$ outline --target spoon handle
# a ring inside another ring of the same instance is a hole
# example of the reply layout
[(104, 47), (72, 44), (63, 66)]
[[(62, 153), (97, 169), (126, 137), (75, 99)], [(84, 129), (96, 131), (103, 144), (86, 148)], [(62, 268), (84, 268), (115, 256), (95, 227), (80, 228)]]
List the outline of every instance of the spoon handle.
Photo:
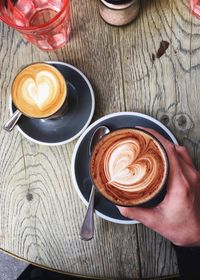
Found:
[(94, 204), (95, 188), (93, 184), (89, 200), (89, 202), (87, 210), (84, 221), (83, 222), (81, 229), (80, 234), (81, 239), (87, 241), (92, 239), (94, 235), (94, 214), (93, 216), (94, 208)]
[(4, 129), (9, 132), (11, 132), (14, 127), (22, 114), (19, 110), (16, 110), (15, 112), (10, 118), (3, 126), (3, 130)]

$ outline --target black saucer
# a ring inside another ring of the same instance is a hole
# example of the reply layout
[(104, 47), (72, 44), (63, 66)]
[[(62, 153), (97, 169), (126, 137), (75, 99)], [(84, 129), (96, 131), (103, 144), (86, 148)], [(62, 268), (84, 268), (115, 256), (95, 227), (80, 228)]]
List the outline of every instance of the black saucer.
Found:
[[(90, 83), (83, 73), (79, 70), (73, 66), (62, 62), (52, 61), (47, 62), (51, 64), (59, 70), (63, 75), (67, 82), (68, 90), (69, 105), (69, 109), (64, 116), (52, 120), (38, 119), (32, 119), (25, 116), (22, 116), (18, 122), (17, 128), (24, 136), (30, 140), (39, 144), (50, 145), (56, 145), (65, 144), (73, 140), (82, 134), (89, 124), (93, 116), (95, 106), (95, 102), (93, 90)], [(13, 113), (16, 109), (12, 102), (11, 113)]]
[[(111, 131), (118, 128), (140, 126), (152, 128), (157, 131), (170, 141), (177, 143), (176, 139), (170, 131), (161, 123), (155, 119), (149, 116), (143, 114), (131, 112), (121, 112), (108, 115), (98, 120), (89, 126), (79, 139), (75, 147), (72, 158), (71, 169), (73, 181), (76, 190), (82, 201), (87, 205), (89, 198), (92, 184), (90, 179), (89, 172), (89, 145), (91, 137), (93, 133), (98, 126), (104, 125), (108, 127)], [(126, 224), (130, 224), (137, 223), (137, 221), (133, 221), (126, 218), (121, 215), (115, 205), (110, 202), (103, 197), (97, 191), (96, 193), (95, 204), (96, 214), (104, 219), (115, 223)]]

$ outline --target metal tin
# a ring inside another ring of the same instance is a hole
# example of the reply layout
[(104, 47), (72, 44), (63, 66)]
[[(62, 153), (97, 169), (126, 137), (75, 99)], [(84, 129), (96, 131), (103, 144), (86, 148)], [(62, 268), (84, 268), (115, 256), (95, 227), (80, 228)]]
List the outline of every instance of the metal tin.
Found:
[(112, 0), (100, 0), (99, 3), (99, 8), (100, 14), (104, 21), (112, 25), (117, 26), (123, 26), (128, 24), (134, 20), (137, 16), (139, 12), (140, 6), (140, 0)]

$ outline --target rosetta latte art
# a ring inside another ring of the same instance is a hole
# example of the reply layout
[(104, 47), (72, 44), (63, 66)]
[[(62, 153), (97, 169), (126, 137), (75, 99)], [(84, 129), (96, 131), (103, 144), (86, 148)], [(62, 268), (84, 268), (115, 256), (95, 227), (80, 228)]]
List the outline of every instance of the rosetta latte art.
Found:
[(164, 184), (167, 172), (167, 164), (166, 155), (163, 149), (153, 137), (141, 130), (133, 129), (120, 129), (104, 137), (97, 145), (92, 155), (90, 170), (94, 183), (103, 195), (116, 204), (123, 205), (137, 205), (147, 200), (156, 194)]
[(119, 142), (110, 147), (106, 153), (104, 162), (104, 166), (105, 174), (109, 184), (121, 190), (129, 192), (133, 192), (144, 189), (150, 184), (152, 183), (157, 174), (156, 170), (159, 170), (158, 162), (154, 156), (154, 154), (148, 151), (149, 142), (147, 142), (145, 147), (141, 147), (140, 143), (138, 139), (128, 139), (121, 142)]

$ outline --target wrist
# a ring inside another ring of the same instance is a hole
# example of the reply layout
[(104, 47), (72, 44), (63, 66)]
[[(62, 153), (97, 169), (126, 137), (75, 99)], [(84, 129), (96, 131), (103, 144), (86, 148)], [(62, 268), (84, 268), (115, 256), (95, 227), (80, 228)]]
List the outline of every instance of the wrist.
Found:
[(183, 237), (179, 239), (179, 242), (173, 242), (173, 244), (174, 246), (185, 247), (185, 248), (190, 247), (200, 247), (200, 232), (194, 233), (196, 232), (188, 232), (187, 236)]

